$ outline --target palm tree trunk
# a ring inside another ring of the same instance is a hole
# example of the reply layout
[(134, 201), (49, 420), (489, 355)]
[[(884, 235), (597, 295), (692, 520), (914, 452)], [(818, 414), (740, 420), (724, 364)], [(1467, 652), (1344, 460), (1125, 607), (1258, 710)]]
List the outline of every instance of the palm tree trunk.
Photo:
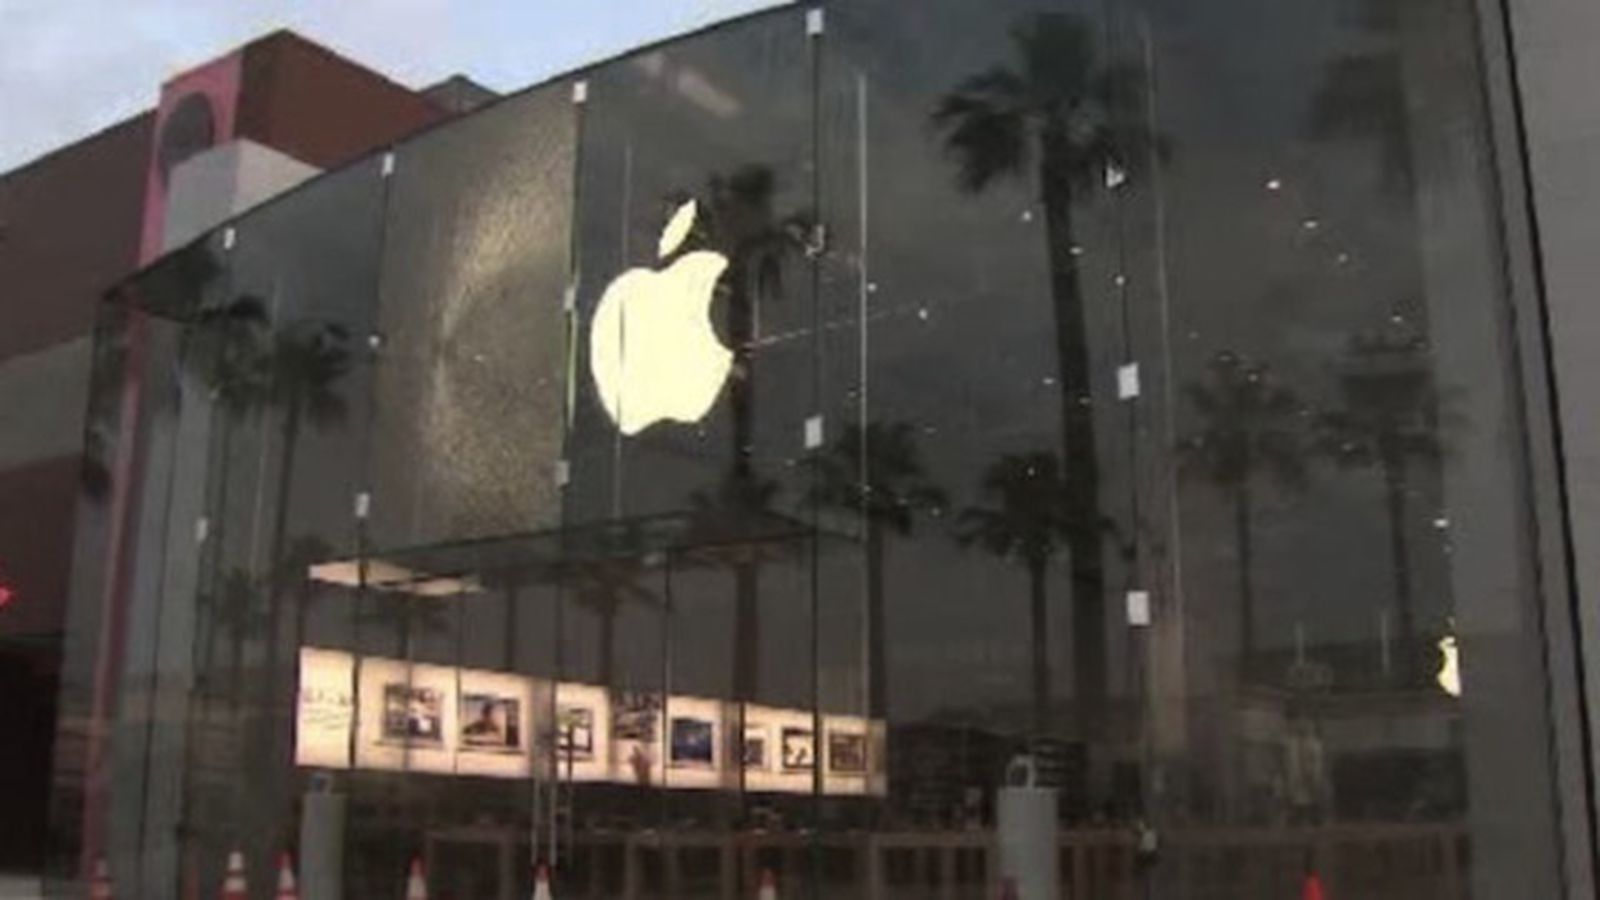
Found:
[(1416, 627), (1409, 553), (1405, 519), (1405, 476), (1403, 460), (1385, 455), (1382, 466), (1385, 486), (1385, 501), (1389, 531), (1394, 594), (1399, 630), (1399, 676), (1408, 683), (1417, 671)]
[(1240, 603), (1239, 626), (1239, 674), (1242, 682), (1248, 676), (1254, 659), (1256, 641), (1255, 626), (1255, 598), (1253, 574), (1253, 548), (1252, 499), (1248, 480), (1242, 482), (1234, 489), (1234, 523), (1239, 572), (1239, 591)]
[[(734, 259), (725, 281), (730, 287), (727, 309), (729, 338), (733, 345), (734, 379), (730, 387), (730, 406), (733, 445), (732, 482), (726, 502), (732, 504), (737, 516), (751, 511), (742, 508), (755, 494), (754, 445), (754, 300), (748, 288), (748, 277), (741, 260)], [(735, 601), (735, 643), (733, 654), (735, 700), (751, 701), (758, 692), (759, 576), (754, 555), (735, 547), (734, 577)]]
[(506, 672), (516, 672), (516, 652), (519, 628), (518, 619), (518, 609), (519, 591), (516, 584), (509, 584), (505, 590), (505, 606), (503, 644), (503, 667)]
[[(281, 797), (288, 793), (282, 788), (292, 767), (291, 728), (278, 726), (278, 718), (285, 713), (287, 694), (280, 680), (279, 657), (283, 611), (283, 594), (286, 578), (284, 555), (288, 514), (301, 418), (299, 404), (291, 401), (285, 412), (273, 523), (267, 560), (266, 623), (264, 639), (264, 669), (261, 680), (261, 699), (257, 722), (259, 739), (254, 742), (254, 752), (261, 754), (248, 764), (260, 766), (259, 775), (252, 783), (261, 798)], [(270, 828), (275, 819), (267, 802), (253, 799), (252, 804), (263, 810)], [(276, 827), (287, 827), (288, 813), (283, 813)], [(293, 800), (284, 800), (284, 805), (289, 806)]]
[(284, 583), (283, 558), (302, 411), (299, 403), (291, 401), (285, 410), (282, 437), (282, 446), (275, 502), (273, 528), (269, 547), (267, 609), (264, 692), (266, 709), (273, 709), (279, 700), (277, 667), (282, 611), (280, 597)]
[(291, 648), (291, 657), (289, 664), (292, 670), (298, 671), (298, 656), (306, 644), (308, 627), (307, 621), (311, 597), (309, 580), (301, 576), (295, 585), (294, 604), (293, 642)]
[(1046, 734), (1052, 705), (1048, 643), (1048, 614), (1046, 564), (1043, 560), (1029, 561), (1030, 595), (1029, 619), (1030, 635), (1030, 668), (1033, 736), (1037, 738)]
[(234, 710), (237, 715), (242, 704), (243, 698), (244, 640), (244, 625), (242, 621), (231, 622), (230, 630), (231, 652), (231, 683), (230, 688)]
[(210, 563), (211, 607), (207, 625), (202, 664), (208, 695), (216, 696), (215, 666), (218, 636), (221, 625), (219, 615), (223, 603), (220, 592), (226, 555), (224, 536), (228, 515), (227, 504), (231, 453), (232, 417), (226, 408), (213, 404), (213, 418), (221, 418), (219, 443), (221, 447), (215, 506), (208, 505), (207, 513), (209, 528), (208, 542), (204, 550)]
[(407, 596), (402, 596), (397, 599), (400, 604), (400, 615), (397, 623), (399, 640), (398, 645), (399, 658), (409, 666), (413, 663), (413, 620), (417, 614), (414, 606), (415, 598)]
[(1055, 322), (1061, 405), (1063, 466), (1067, 482), (1068, 513), (1074, 525), (1068, 537), (1073, 609), (1073, 641), (1076, 691), (1090, 728), (1100, 719), (1106, 688), (1103, 534), (1100, 527), (1099, 478), (1091, 388), (1088, 337), (1074, 246), (1069, 140), (1059, 129), (1046, 129), (1041, 175)]
[(601, 610), (600, 621), (599, 652), (599, 680), (602, 687), (608, 690), (614, 688), (615, 670), (615, 652), (616, 608)]
[(759, 575), (754, 562), (747, 553), (741, 553), (741, 558), (735, 565), (735, 644), (733, 651), (735, 700), (746, 702), (754, 700), (759, 690), (758, 662), (759, 622)]
[(888, 689), (886, 651), (886, 603), (884, 570), (885, 542), (881, 528), (869, 519), (866, 525), (867, 622), (867, 639), (868, 705), (869, 715), (874, 718), (885, 718), (887, 713)]

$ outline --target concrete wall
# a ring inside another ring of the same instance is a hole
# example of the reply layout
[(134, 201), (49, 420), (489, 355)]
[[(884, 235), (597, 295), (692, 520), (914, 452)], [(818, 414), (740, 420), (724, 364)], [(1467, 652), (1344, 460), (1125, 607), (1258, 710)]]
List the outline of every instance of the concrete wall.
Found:
[[(1600, 722), (1600, 535), (1600, 406), (1593, 398), (1600, 381), (1600, 187), (1600, 99), (1593, 87), (1600, 70), (1600, 5), (1591, 0), (1506, 0), (1525, 136), (1533, 226), (1549, 320), (1548, 331), (1561, 435), (1558, 451), (1564, 461), (1574, 579), (1578, 594), (1578, 639), (1587, 670), (1585, 689), (1590, 722)], [(1591, 744), (1591, 763), (1600, 762)]]
[(273, 147), (305, 163), (330, 169), (399, 139), (447, 116), (445, 110), (434, 100), (290, 32), (278, 32), (247, 45), (243, 54), (243, 90), (240, 97), (236, 135)]
[(212, 228), (318, 174), (319, 170), (278, 151), (246, 139), (239, 139), (210, 149), (185, 161), (174, 168), (170, 179), (162, 245), (164, 250), (172, 250), (193, 240)]
[(78, 455), (81, 445), (90, 371), (91, 337), (87, 334), (37, 351), (0, 360), (0, 471), (57, 457)]
[(134, 268), (137, 258), (144, 175), (151, 137), (152, 117), (145, 113), (0, 177), (0, 359), (33, 351), (88, 333), (92, 325), (94, 306), (103, 291)]

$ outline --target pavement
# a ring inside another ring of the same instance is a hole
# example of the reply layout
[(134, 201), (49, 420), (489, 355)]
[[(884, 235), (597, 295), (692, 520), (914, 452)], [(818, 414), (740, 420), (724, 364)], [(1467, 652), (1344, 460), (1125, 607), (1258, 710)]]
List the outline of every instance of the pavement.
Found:
[(42, 900), (43, 895), (38, 878), (0, 873), (0, 900)]

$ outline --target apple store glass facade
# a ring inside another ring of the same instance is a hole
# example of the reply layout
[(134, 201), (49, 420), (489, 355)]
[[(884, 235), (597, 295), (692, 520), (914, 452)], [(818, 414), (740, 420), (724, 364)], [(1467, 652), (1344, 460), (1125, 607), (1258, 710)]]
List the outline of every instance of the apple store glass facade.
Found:
[(102, 311), (54, 796), (62, 891), (82, 891), (103, 859), (120, 896), (169, 897), (215, 893), (238, 850), (254, 897), (270, 897), (285, 850), (310, 897), (400, 897), (415, 869), (438, 898), (528, 897), (542, 861), (560, 898), (812, 897), (1235, 898), (1574, 897), (1589, 878), (1584, 776), (1557, 516), (1546, 515), (1550, 423), (1532, 390), (1523, 248), (1503, 212), (1514, 161), (1494, 17), (1468, 0), (1115, 0), (849, 0), (818, 9), (785, 7), (631, 54), (526, 91), (319, 179), (174, 252), (112, 291)]

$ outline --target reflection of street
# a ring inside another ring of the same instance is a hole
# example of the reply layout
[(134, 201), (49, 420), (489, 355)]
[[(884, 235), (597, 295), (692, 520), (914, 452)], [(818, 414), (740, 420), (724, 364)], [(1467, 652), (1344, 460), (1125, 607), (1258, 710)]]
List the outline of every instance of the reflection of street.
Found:
[[(1465, 876), (1462, 829), (1440, 826), (1373, 825), (1278, 829), (1205, 829), (1167, 834), (1156, 878), (1163, 884), (1181, 884), (1188, 900), (1249, 900), (1297, 896), (1307, 859), (1322, 867), (1339, 859), (1340, 880), (1322, 876), (1331, 896), (1357, 896), (1365, 900), (1437, 900), (1461, 897)], [(558, 873), (557, 896), (635, 900), (648, 896), (703, 898), (755, 896), (762, 870), (772, 870), (781, 896), (808, 895), (811, 846), (808, 836), (788, 833), (716, 833), (683, 829), (669, 832), (579, 832), (565, 867)], [(850, 895), (870, 900), (986, 900), (998, 895), (995, 835), (991, 830), (822, 834), (816, 838), (823, 855), (839, 865), (818, 887), (822, 896)], [(1058, 840), (1062, 864), (1061, 898), (1127, 897), (1142, 882), (1135, 868), (1134, 833), (1123, 829), (1063, 830)], [(511, 835), (493, 838), (511, 848)], [(526, 887), (517, 879), (512, 894)], [(506, 896), (489, 892), (471, 896)]]

